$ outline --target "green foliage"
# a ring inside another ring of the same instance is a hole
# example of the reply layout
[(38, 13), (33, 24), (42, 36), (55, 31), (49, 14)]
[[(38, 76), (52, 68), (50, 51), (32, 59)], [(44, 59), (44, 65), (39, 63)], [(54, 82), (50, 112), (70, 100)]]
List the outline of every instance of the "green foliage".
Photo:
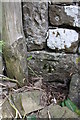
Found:
[(79, 57), (77, 58), (76, 59), (76, 64), (80, 63), (80, 57)]
[(63, 101), (62, 103), (61, 101), (61, 106), (64, 107), (65, 105), (65, 101)]
[(68, 97), (66, 101), (65, 99), (62, 103), (61, 101), (61, 105), (62, 107), (66, 106), (67, 107), (72, 111), (78, 114), (79, 115), (80, 115), (80, 111), (76, 105), (75, 105)]
[(31, 56), (27, 58), (28, 61), (32, 59), (32, 56)]
[(27, 120), (37, 120), (35, 115), (30, 115), (32, 116), (27, 116)]
[(65, 99), (65, 104), (68, 108), (74, 112), (76, 111), (77, 107), (69, 98), (66, 100)]
[(80, 110), (78, 109), (76, 109), (76, 113), (80, 116)]

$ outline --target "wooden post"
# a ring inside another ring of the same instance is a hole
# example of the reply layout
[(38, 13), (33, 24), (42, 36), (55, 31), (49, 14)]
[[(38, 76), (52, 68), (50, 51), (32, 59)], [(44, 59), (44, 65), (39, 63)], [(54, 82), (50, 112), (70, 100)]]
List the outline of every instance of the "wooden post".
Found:
[(22, 85), (26, 82), (28, 74), (27, 67), (27, 50), (26, 46), (25, 37), (23, 32), (22, 17), (21, 3), (20, 0), (18, 1), (20, 2), (9, 2), (3, 3), (2, 10), (3, 10), (2, 15), (3, 17), (2, 18), (3, 24), (2, 22), (3, 27), (2, 34), (2, 39), (4, 40), (5, 44), (3, 48), (3, 55), (6, 63), (7, 73), (8, 77), (17, 79), (20, 84)]

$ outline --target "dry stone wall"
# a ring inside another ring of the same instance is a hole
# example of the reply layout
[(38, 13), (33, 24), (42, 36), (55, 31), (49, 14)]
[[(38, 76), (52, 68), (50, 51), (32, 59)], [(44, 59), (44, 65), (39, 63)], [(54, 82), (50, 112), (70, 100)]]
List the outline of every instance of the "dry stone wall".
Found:
[[(44, 82), (48, 82), (58, 87), (59, 84), (66, 84), (67, 87), (73, 88), (73, 87), (76, 83), (76, 79), (77, 81), (77, 85), (79, 84), (80, 78), (80, 77), (75, 79), (75, 83), (70, 84), (71, 80), (74, 80), (74, 75), (75, 77), (77, 73), (77, 77), (80, 73), (80, 65), (79, 61), (80, 47), (80, 10), (79, 1), (68, 0), (68, 2), (63, 1), (59, 2), (58, 0), (54, 1), (44, 2), (32, 2), (34, 3), (29, 2), (23, 3), (23, 19), (24, 31), (26, 38), (26, 43), (28, 50), (28, 57), (32, 57), (29, 61), (28, 59), (29, 73), (29, 79), (35, 78), (35, 74), (42, 77)], [(75, 89), (77, 88), (79, 94), (77, 94), (75, 102), (73, 98), (75, 95), (72, 94), (74, 94), (76, 90), (70, 89), (70, 93), (71, 93), (69, 96), (78, 106), (80, 103), (79, 99), (80, 97), (80, 86), (77, 86)], [(72, 73), (72, 77), (71, 75)]]

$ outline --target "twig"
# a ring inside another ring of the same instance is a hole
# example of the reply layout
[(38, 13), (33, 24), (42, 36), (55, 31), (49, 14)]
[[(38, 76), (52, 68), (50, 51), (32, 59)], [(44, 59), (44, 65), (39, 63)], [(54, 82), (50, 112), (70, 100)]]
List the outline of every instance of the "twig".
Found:
[(28, 66), (28, 67), (37, 78), (39, 76), (34, 72), (30, 66)]
[(49, 110), (48, 113), (49, 120), (51, 120), (51, 116)]
[(36, 90), (39, 90), (44, 91), (44, 90), (40, 88), (34, 87), (25, 86), (25, 88), (31, 89), (34, 90), (32, 89)]
[(14, 82), (17, 83), (20, 87), (20, 82), (19, 84), (18, 80), (12, 79), (0, 74), (0, 80), (2, 80)]
[(22, 117), (20, 113), (13, 103), (8, 97), (6, 94), (4, 94), (8, 100), (12, 108), (16, 111), (16, 115), (15, 118), (17, 118), (18, 114), (21, 119)]
[(30, 90), (38, 90), (45, 91), (43, 89), (32, 86), (33, 87), (29, 86), (25, 86), (21, 88), (16, 90), (14, 88), (13, 91), (16, 92), (21, 92), (26, 91), (26, 89), (25, 91), (26, 87), (28, 92)]
[(62, 119), (66, 113), (66, 109), (61, 117)]
[(39, 80), (42, 80), (44, 78), (42, 77), (32, 77), (32, 80), (37, 80), (35, 81)]
[(6, 97), (3, 101), (3, 98), (0, 103), (0, 106), (1, 108), (7, 99)]
[(6, 87), (6, 85), (1, 83), (0, 82), (0, 86)]
[(6, 103), (6, 107), (8, 111), (12, 118), (14, 118), (13, 114), (11, 113), (9, 108)]

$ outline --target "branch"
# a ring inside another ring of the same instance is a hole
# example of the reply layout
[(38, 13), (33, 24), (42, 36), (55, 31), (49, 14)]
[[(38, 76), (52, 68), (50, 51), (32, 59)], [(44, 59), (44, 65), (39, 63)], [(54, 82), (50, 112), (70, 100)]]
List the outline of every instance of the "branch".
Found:
[(0, 80), (5, 81), (9, 81), (14, 82), (18, 84), (20, 87), (20, 82), (19, 84), (18, 80), (12, 79), (1, 74), (0, 75)]

